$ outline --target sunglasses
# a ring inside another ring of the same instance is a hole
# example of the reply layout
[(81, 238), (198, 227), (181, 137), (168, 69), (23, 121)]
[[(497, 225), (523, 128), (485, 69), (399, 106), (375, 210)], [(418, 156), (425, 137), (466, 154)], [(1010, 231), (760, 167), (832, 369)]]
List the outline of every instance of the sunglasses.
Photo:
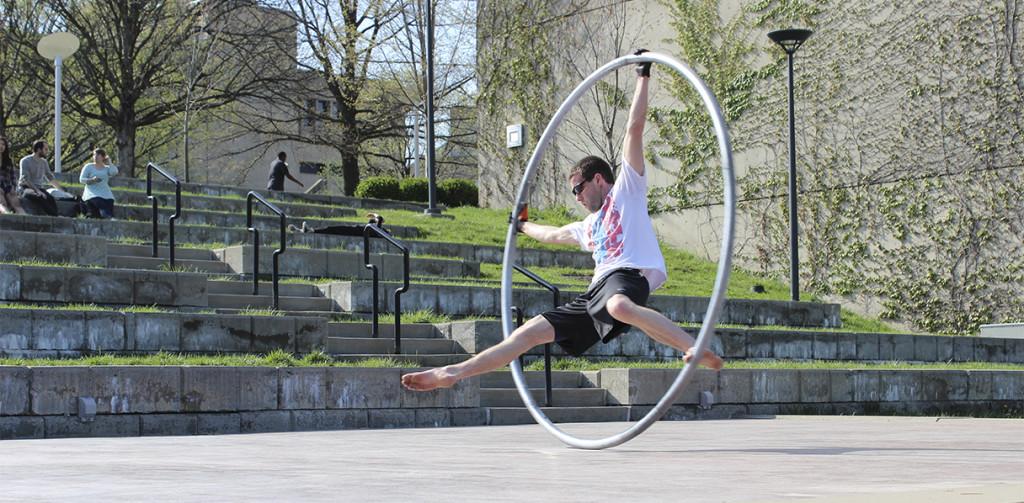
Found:
[(582, 191), (585, 184), (593, 179), (593, 177), (585, 179), (572, 187), (572, 192), (573, 196), (577, 196)]

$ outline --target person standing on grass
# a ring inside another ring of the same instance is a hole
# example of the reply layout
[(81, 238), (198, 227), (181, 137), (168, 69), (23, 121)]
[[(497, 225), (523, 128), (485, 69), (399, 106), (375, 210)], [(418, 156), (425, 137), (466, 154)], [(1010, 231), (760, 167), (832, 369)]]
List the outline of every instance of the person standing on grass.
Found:
[(284, 180), (287, 178), (296, 183), (301, 187), (304, 187), (304, 184), (292, 176), (289, 171), (286, 161), (287, 155), (284, 151), (277, 153), (277, 160), (273, 162), (270, 169), (267, 190), (284, 191)]
[(109, 219), (113, 218), (115, 198), (109, 185), (109, 179), (118, 174), (118, 167), (108, 164), (109, 158), (105, 150), (99, 148), (94, 150), (93, 162), (85, 164), (80, 173), (80, 182), (85, 185), (83, 197), (91, 218)]
[[(402, 385), (411, 390), (423, 391), (451, 386), (463, 379), (501, 368), (533, 347), (552, 342), (559, 344), (566, 353), (578, 357), (597, 342), (606, 343), (635, 326), (657, 341), (685, 352), (684, 361), (692, 361), (694, 339), (668, 318), (646, 306), (649, 295), (667, 280), (666, 268), (647, 208), (647, 182), (643, 153), (643, 134), (646, 117), (651, 63), (642, 63), (637, 66), (636, 87), (629, 115), (623, 147), (623, 163), (617, 179), (608, 163), (598, 157), (588, 156), (577, 163), (570, 172), (569, 185), (576, 200), (590, 213), (585, 219), (559, 228), (517, 220), (517, 230), (541, 242), (577, 245), (593, 253), (595, 264), (594, 278), (587, 292), (568, 303), (531, 319), (498, 344), (461, 363), (403, 375), (401, 379)], [(721, 369), (724, 361), (710, 351), (705, 351), (699, 362), (713, 369)]]

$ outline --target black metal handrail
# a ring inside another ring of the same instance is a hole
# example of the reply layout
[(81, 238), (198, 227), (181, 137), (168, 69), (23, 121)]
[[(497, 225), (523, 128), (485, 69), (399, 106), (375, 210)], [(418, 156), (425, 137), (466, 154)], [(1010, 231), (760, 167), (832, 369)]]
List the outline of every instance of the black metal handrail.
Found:
[[(553, 307), (557, 308), (560, 304), (560, 290), (555, 286), (541, 278), (531, 271), (518, 265), (513, 265), (514, 270), (519, 272), (546, 289), (552, 292), (553, 296)], [(545, 343), (544, 348), (545, 376), (545, 406), (551, 407), (552, 402), (552, 385), (551, 362), (551, 343)], [(522, 310), (514, 306), (511, 308), (516, 312), (518, 325), (522, 325), (523, 314)]]
[(175, 213), (171, 215), (168, 222), (169, 228), (168, 240), (169, 242), (169, 266), (173, 271), (175, 264), (175, 252), (174, 223), (181, 215), (181, 182), (174, 176), (170, 174), (155, 164), (151, 162), (147, 164), (146, 173), (147, 197), (152, 203), (152, 257), (158, 257), (158, 202), (157, 197), (152, 195), (152, 172), (155, 171), (175, 185)]
[(395, 341), (394, 350), (395, 354), (400, 354), (401, 348), (401, 316), (400, 295), (408, 291), (410, 284), (410, 278), (409, 271), (410, 267), (409, 248), (396, 239), (373, 221), (364, 226), (363, 236), (364, 240), (364, 266), (372, 271), (373, 293), (372, 316), (372, 330), (371, 337), (375, 338), (379, 337), (379, 285), (378, 270), (376, 265), (370, 263), (370, 251), (369, 240), (371, 233), (383, 238), (403, 252), (403, 286), (395, 290), (394, 295), (395, 329)]
[(259, 230), (253, 226), (253, 200), (257, 201), (279, 216), (280, 222), (280, 243), (279, 248), (273, 252), (273, 271), (272, 275), (273, 295), (273, 308), (278, 310), (279, 304), (279, 257), (286, 249), (286, 223), (287, 217), (285, 212), (256, 192), (250, 191), (247, 196), (247, 230), (254, 234), (253, 259), (253, 295), (259, 295), (259, 255), (260, 245)]

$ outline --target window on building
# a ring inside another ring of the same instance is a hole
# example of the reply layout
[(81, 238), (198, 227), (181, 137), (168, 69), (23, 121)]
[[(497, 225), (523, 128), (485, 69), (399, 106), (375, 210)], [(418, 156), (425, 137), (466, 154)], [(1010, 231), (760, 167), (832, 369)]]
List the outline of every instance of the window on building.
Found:
[(323, 167), (323, 163), (300, 162), (299, 167), (299, 172), (305, 174), (319, 174)]

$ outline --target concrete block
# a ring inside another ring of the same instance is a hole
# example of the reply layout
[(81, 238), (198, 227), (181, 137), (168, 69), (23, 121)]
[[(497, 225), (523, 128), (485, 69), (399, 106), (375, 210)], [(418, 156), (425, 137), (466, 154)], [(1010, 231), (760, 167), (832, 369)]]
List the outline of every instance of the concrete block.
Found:
[(293, 431), (313, 431), (359, 429), (368, 428), (367, 410), (296, 410), (291, 411), (293, 427)]
[(836, 334), (836, 355), (835, 359), (840, 360), (858, 360), (856, 337), (850, 334)]
[(488, 315), (500, 311), (500, 289), (477, 287), (470, 287), (466, 289), (469, 293), (469, 297), (470, 310), (472, 314), (481, 315)]
[(914, 360), (925, 362), (933, 362), (938, 361), (938, 352), (937, 337), (931, 336), (921, 336), (913, 336), (914, 346)]
[(482, 426), (487, 424), (487, 408), (475, 407), (473, 408), (462, 408), (450, 409), (451, 425), (456, 427), (467, 426)]
[(66, 287), (63, 268), (36, 267), (21, 267), (20, 300), (27, 301), (60, 302), (67, 302)]
[(447, 390), (447, 401), (444, 407), (451, 408), (480, 407), (480, 381), (478, 376), (462, 380)]
[(85, 328), (86, 332), (84, 349), (92, 351), (123, 351), (127, 349), (126, 342), (125, 317), (122, 313), (85, 311)]
[(850, 402), (854, 402), (854, 371), (840, 370), (829, 370), (830, 394), (832, 403)]
[(915, 350), (915, 340), (917, 336), (906, 334), (892, 334), (893, 346), (893, 359), (900, 361), (913, 361), (916, 355)]
[(45, 426), (43, 417), (19, 416), (6, 417), (0, 416), (0, 440), (31, 439), (40, 439), (45, 437)]
[(0, 260), (13, 262), (34, 257), (39, 257), (39, 251), (37, 247), (36, 238), (37, 234), (17, 231), (5, 231), (3, 234), (3, 239), (0, 239)]
[(68, 268), (65, 272), (66, 289), (65, 300), (71, 302), (109, 304), (131, 304), (133, 298), (131, 294), (133, 286), (133, 272), (113, 269), (82, 269)]
[(82, 423), (77, 417), (55, 416), (46, 416), (44, 419), (47, 438), (98, 437), (116, 437), (139, 436), (141, 431), (139, 415), (97, 415), (93, 421)]
[[(405, 409), (420, 408), (439, 408), (448, 406), (449, 400), (448, 390), (444, 389), (437, 389), (423, 392), (419, 391), (411, 391), (403, 387), (399, 386), (398, 390), (400, 406)], [(412, 371), (417, 371), (422, 369), (401, 369), (402, 374)]]
[(290, 411), (281, 411), (274, 410), (270, 411), (262, 411), (242, 412), (239, 414), (240, 418), (240, 433), (259, 433), (284, 432), (293, 430), (291, 424), (292, 419)]
[(197, 417), (192, 414), (146, 414), (141, 416), (140, 436), (168, 436), (195, 435), (197, 432)]
[(995, 400), (1010, 400), (1019, 401), (1024, 400), (1024, 372), (1018, 371), (995, 371), (991, 373), (992, 379), (992, 398)]
[(1009, 363), (1024, 363), (1024, 339), (1004, 339), (1005, 348), (1006, 362)]
[(800, 391), (799, 371), (793, 370), (760, 370), (752, 372), (752, 403), (774, 403), (795, 402), (799, 401)]
[(401, 407), (400, 396), (400, 369), (380, 368), (326, 368), (326, 375), (327, 383), (326, 392), (327, 396), (326, 403), (327, 408), (336, 409), (395, 408)]
[[(0, 325), (0, 351), (7, 350), (24, 350), (32, 347), (33, 329), (33, 312), (29, 310), (3, 309), (0, 313), (4, 320)], [(0, 274), (0, 281), (3, 280), (2, 274)], [(1, 284), (0, 288), (4, 288)]]
[(449, 409), (443, 408), (438, 409), (414, 409), (414, 423), (415, 427), (447, 427), (451, 426), (451, 416)]
[(720, 351), (719, 355), (725, 358), (747, 358), (747, 342), (748, 336), (746, 332), (740, 330), (728, 329), (718, 329), (715, 334), (720, 346)]
[(255, 352), (266, 353), (277, 349), (281, 349), (290, 352), (296, 352), (295, 335), (295, 321), (289, 317), (273, 316), (250, 316), (251, 345), (249, 350)]
[(880, 359), (880, 344), (878, 334), (854, 334), (858, 360), (867, 360), (871, 361)]
[(954, 340), (952, 337), (944, 336), (935, 336), (936, 346), (936, 361), (945, 362), (954, 361)]
[(30, 398), (29, 385), (31, 374), (31, 369), (23, 367), (0, 366), (0, 416), (28, 414), (29, 410)]
[(78, 410), (77, 400), (79, 396), (95, 396), (95, 386), (88, 373), (88, 367), (34, 367), (32, 371), (32, 381), (29, 391), (32, 397), (31, 402), (33, 414), (39, 416), (55, 414), (77, 414)]
[(740, 403), (744, 404), (752, 402), (753, 371), (745, 369), (729, 369), (719, 372), (719, 393), (716, 397), (717, 403)]
[(197, 414), (197, 433), (201, 435), (209, 435), (236, 434), (241, 433), (241, 415), (237, 413), (229, 413), (225, 414)]
[(853, 400), (860, 402), (875, 402), (880, 401), (880, 373), (873, 371), (853, 371)]
[(208, 288), (206, 275), (198, 273), (179, 273), (173, 273), (175, 276), (175, 287), (173, 305), (180, 306), (191, 306), (204, 307), (209, 305), (208, 298)]
[(799, 401), (806, 403), (831, 402), (831, 383), (830, 372), (826, 370), (799, 370)]
[(895, 402), (903, 400), (914, 400), (918, 393), (918, 376), (916, 372), (907, 370), (896, 370), (892, 371), (875, 371), (878, 378), (878, 400), (885, 402)]
[(148, 313), (134, 313), (127, 321), (130, 327), (128, 333), (132, 336), (130, 343), (125, 344), (130, 348), (139, 351), (181, 351), (180, 327), (181, 323), (180, 315), (174, 314)]
[(252, 332), (251, 317), (242, 315), (181, 315), (181, 351), (224, 352), (246, 352), (250, 350), (252, 343)]
[(967, 372), (968, 376), (968, 400), (991, 400), (993, 395), (992, 390), (992, 371), (972, 370)]
[(179, 367), (140, 366), (136, 367), (113, 367), (98, 366), (89, 368), (89, 377), (92, 381), (93, 391), (92, 396), (97, 400), (97, 414), (118, 414), (168, 412), (179, 412), (181, 405), (181, 379)]
[(294, 368), (278, 368), (279, 388), (280, 392), (278, 405), (279, 409), (291, 410), (308, 409), (322, 409), (326, 407), (327, 389), (327, 368), (308, 368), (296, 367)]
[(294, 335), (296, 351), (300, 353), (307, 353), (325, 349), (327, 337), (329, 333), (329, 328), (327, 319), (320, 317), (292, 317), (294, 324)]
[(133, 303), (139, 305), (175, 305), (177, 285), (176, 273), (168, 271), (134, 271), (132, 290)]
[(0, 300), (19, 300), (21, 297), (21, 270), (16, 266), (4, 265), (0, 265)]
[(182, 367), (182, 409), (186, 411), (201, 412), (233, 411), (274, 410), (278, 407), (278, 392), (277, 369), (260, 367)]
[(983, 337), (980, 337), (975, 340), (975, 350), (974, 361), (986, 362), (1001, 363), (1006, 361), (1005, 344), (1004, 339), (1000, 339)]
[(775, 353), (773, 347), (772, 335), (770, 332), (756, 331), (751, 331), (748, 333), (747, 348), (747, 358), (775, 358)]
[(85, 316), (83, 312), (67, 311), (36, 311), (33, 316), (34, 320), (33, 329), (33, 349), (48, 350), (80, 350), (85, 349)]
[(962, 401), (968, 399), (970, 383), (967, 371), (945, 370), (947, 371), (917, 371), (918, 389), (918, 396), (914, 399), (918, 400), (947, 402), (952, 401)]
[(975, 361), (975, 343), (978, 338), (963, 336), (953, 336), (953, 361), (962, 362)]
[(107, 239), (100, 237), (95, 237), (79, 235), (75, 238), (76, 244), (76, 263), (84, 265), (93, 265), (106, 266), (108, 257), (107, 246)]
[[(847, 338), (843, 335), (839, 335), (834, 333), (815, 333), (813, 336), (813, 358), (821, 360), (833, 360), (837, 358), (839, 343), (840, 339)], [(855, 354), (855, 344), (851, 353)]]
[(798, 333), (791, 334), (787, 333), (777, 333), (773, 335), (773, 344), (774, 358), (797, 360), (809, 360), (814, 358), (813, 340), (808, 334)]
[(368, 415), (368, 424), (370, 428), (379, 429), (410, 428), (416, 426), (416, 411), (408, 409), (372, 409), (367, 411)]
[(36, 244), (37, 251), (36, 256), (44, 260), (60, 263), (75, 263), (77, 249), (76, 240), (77, 236), (71, 235), (56, 239), (40, 236)]

